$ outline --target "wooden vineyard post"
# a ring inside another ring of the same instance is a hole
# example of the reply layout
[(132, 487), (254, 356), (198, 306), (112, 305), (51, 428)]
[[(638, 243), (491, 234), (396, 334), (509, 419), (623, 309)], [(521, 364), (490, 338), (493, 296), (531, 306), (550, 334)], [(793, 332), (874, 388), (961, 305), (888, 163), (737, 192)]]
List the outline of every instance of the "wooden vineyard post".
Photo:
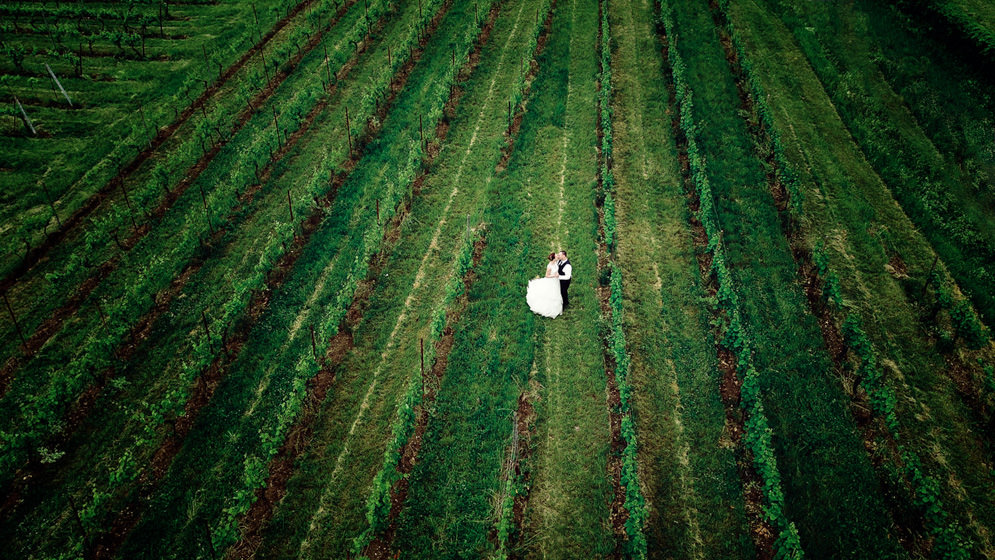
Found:
[(420, 338), (421, 373), (422, 389), (423, 396), (425, 392), (425, 372), (424, 349), (424, 339)]
[(255, 3), (254, 4), (253, 2), (252, 7), (253, 12), (255, 23), (258, 29), (259, 23), (258, 16)]
[(379, 227), (381, 225), (380, 220), (380, 218), (379, 199), (376, 199), (376, 211), (377, 223)]
[(202, 50), (205, 63), (205, 65), (208, 61), (208, 57), (206, 51), (206, 47), (202, 42)]
[(332, 82), (329, 64), (327, 50), (327, 46), (323, 43), (322, 43), (324, 54), (324, 58), (326, 74), (329, 89), (331, 88)]
[[(148, 133), (149, 128), (144, 113), (143, 105), (139, 102), (139, 109), (140, 115), (143, 123), (143, 127)], [(150, 149), (152, 148), (152, 140), (151, 136), (148, 140), (148, 144)]]
[(422, 115), (419, 115), (419, 125), (420, 143), (421, 141), (423, 151), (427, 151), (427, 145), (424, 139), (423, 130), (423, 119)]
[(204, 210), (206, 211), (208, 207), (206, 201), (206, 194), (204, 190), (203, 184), (199, 183), (198, 184), (199, 190), (202, 197), (202, 202)]
[(466, 218), (466, 235), (469, 240), (470, 234), (470, 215), (471, 214), (467, 213)]
[(509, 133), (510, 133), (512, 122), (512, 116), (511, 101), (509, 98), (508, 103), (508, 129)]
[(388, 65), (389, 67), (393, 67), (392, 66), (391, 52), (390, 45), (387, 45), (387, 49)]
[(56, 84), (71, 107), (73, 106), (72, 102), (67, 93), (58, 79), (50, 67), (46, 62), (45, 67)]
[(212, 217), (210, 212), (206, 207), (205, 210), (205, 218), (209, 227), (209, 231), (212, 236), (215, 232), (213, 228), (213, 222)]
[(270, 79), (265, 57), (264, 49), (261, 46), (259, 52), (267, 82), (267, 86), (271, 85), (270, 83)]
[(350, 125), (348, 107), (345, 107), (345, 118), (347, 131), (347, 135), (349, 155), (351, 158), (353, 150), (351, 139), (351, 129)]
[(312, 349), (313, 358), (317, 361), (316, 344), (315, 333), (313, 325), (309, 325)]
[(364, 9), (365, 15), (364, 15), (366, 22), (367, 27), (367, 31), (369, 31), (370, 19), (369, 20), (368, 7), (368, 0), (364, 0)]
[(59, 227), (63, 226), (54, 206), (54, 202), (47, 188), (47, 184), (43, 181), (40, 183), (45, 194), (50, 207)]
[[(90, 540), (89, 535), (83, 524), (79, 509), (74, 499), (70, 494), (69, 499), (70, 505), (73, 511), (75, 522), (83, 538), (84, 548), (85, 551), (89, 551), (90, 547)], [(88, 552), (85, 556), (91, 556)]]
[(96, 309), (97, 308), (100, 319), (102, 324), (106, 324), (107, 318), (104, 312), (99, 298), (95, 302)]
[(211, 340), (208, 320), (206, 316), (206, 312), (202, 308), (201, 312), (203, 324), (205, 329), (205, 333), (209, 346), (210, 351), (213, 353), (213, 345)]
[(290, 217), (291, 227), (294, 223), (294, 216), (292, 204), (291, 191), (292, 190), (288, 189), (287, 194), (287, 200)]
[(926, 276), (926, 280), (925, 281), (920, 299), (924, 299), (926, 295), (926, 292), (931, 282), (932, 276), (939, 259), (939, 254), (937, 254), (934, 259), (929, 271)]
[(137, 232), (137, 224), (135, 220), (133, 207), (132, 207), (126, 186), (123, 178), (120, 182), (121, 188), (123, 192), (127, 207), (128, 207), (131, 220), (134, 228)]
[(276, 135), (278, 142), (278, 146), (282, 147), (282, 142), (278, 125), (277, 115), (275, 106), (273, 106), (273, 116), (274, 124)]
[(14, 99), (20, 110), (26, 125), (31, 131), (32, 135), (38, 135), (31, 121), (22, 105), (15, 95)]
[(28, 352), (28, 348), (24, 337), (19, 324), (17, 320), (13, 309), (9, 301), (7, 291), (5, 290), (3, 295), (6, 306), (19, 337), (21, 341), (23, 348), (26, 354)]
[(418, 0), (419, 14), (419, 19), (423, 18), (422, 17), (422, 5), (421, 0)]
[(475, 0), (474, 5), (474, 16), (475, 26), (479, 26), (478, 5), (478, 4)]

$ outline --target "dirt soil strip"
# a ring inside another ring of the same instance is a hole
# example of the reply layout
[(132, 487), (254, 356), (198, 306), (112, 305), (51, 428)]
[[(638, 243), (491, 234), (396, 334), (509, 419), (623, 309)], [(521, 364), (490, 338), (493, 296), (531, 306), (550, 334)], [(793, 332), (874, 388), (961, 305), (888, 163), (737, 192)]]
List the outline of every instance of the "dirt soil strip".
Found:
[[(861, 388), (852, 368), (848, 367), (848, 350), (830, 309), (823, 298), (822, 285), (799, 223), (792, 218), (788, 208), (789, 194), (778, 176), (779, 169), (769, 132), (762, 124), (750, 117), (746, 126), (751, 132), (757, 152), (767, 163), (766, 183), (777, 208), (783, 233), (788, 241), (798, 270), (798, 281), (802, 286), (812, 314), (817, 318), (821, 333), (837, 375), (851, 399), (850, 410), (862, 435), (864, 447), (877, 473), (881, 476), (882, 463), (886, 460), (901, 464), (896, 444), (879, 418), (873, 417), (868, 396)], [(894, 494), (883, 488), (896, 536), (905, 550), (917, 557), (928, 557), (931, 546), (925, 536), (921, 518), (906, 505), (897, 503)], [(709, 0), (713, 19), (740, 97), (741, 106), (747, 115), (757, 115), (754, 99), (728, 31), (728, 24), (724, 15), (714, 0)], [(888, 442), (885, 448), (881, 442)]]
[[(190, 277), (203, 265), (204, 261), (196, 261), (189, 264), (167, 289), (155, 295), (154, 304), (147, 314), (140, 318), (132, 329), (129, 341), (123, 343), (116, 353), (122, 361), (128, 360), (147, 336), (156, 320), (169, 309), (169, 303), (185, 286)], [(66, 450), (69, 437), (88, 416), (103, 389), (116, 372), (116, 368), (107, 368), (70, 408), (65, 425), (60, 433), (51, 443)], [(325, 109), (338, 87), (333, 84), (328, 95), (313, 108), (305, 118), (300, 128), (288, 138), (260, 174), (261, 182), (242, 194), (239, 207), (247, 203), (261, 187), (262, 183), (269, 179), (273, 165), (284, 157), (302, 136), (306, 134), (319, 114)], [(20, 495), (19, 489), (29, 483), (38, 484), (36, 477), (45, 467), (39, 463), (29, 463), (15, 477), (15, 481), (0, 508), (1, 519), (17, 501)], [(324, 210), (334, 199), (335, 194), (358, 160), (349, 158), (342, 165), (343, 171), (332, 179), (332, 187), (319, 206), (318, 211), (306, 220), (305, 224), (316, 216), (320, 218)], [(359, 44), (354, 57), (339, 70), (338, 75), (346, 75), (356, 62), (356, 57), (369, 46), (365, 40)], [(392, 84), (392, 97), (382, 105), (378, 113), (381, 123), (393, 99), (395, 85), (398, 81), (397, 76)], [(376, 131), (367, 129), (355, 154), (361, 154), (363, 145), (372, 139)], [(222, 239), (224, 231), (219, 228), (206, 242), (210, 246)], [(411, 68), (402, 68), (398, 76), (404, 75), (405, 80)], [(382, 18), (373, 29), (375, 33), (386, 21)], [(237, 213), (237, 206), (232, 213)]]
[[(742, 381), (737, 374), (735, 357), (718, 343), (718, 333), (714, 333), (719, 367), (721, 371), (720, 393), (726, 414), (726, 426), (737, 457), (737, 468), (743, 489), (745, 509), (752, 539), (760, 560), (771, 560), (773, 556), (773, 546), (776, 536), (774, 529), (764, 518), (762, 487), (762, 481), (755, 469), (751, 454), (743, 445), (745, 415), (740, 405)], [(708, 238), (701, 223), (696, 216), (700, 206), (697, 190), (691, 177), (686, 138), (680, 126), (680, 112), (678, 108), (672, 71), (667, 64), (664, 77), (670, 95), (669, 112), (672, 119), (671, 125), (678, 149), (678, 153), (689, 210), (689, 222), (703, 290), (708, 297), (713, 297), (718, 290), (711, 272), (712, 256), (707, 250)], [(658, 24), (663, 59), (669, 61), (669, 40), (662, 24)], [(711, 314), (713, 319), (718, 318), (719, 313), (716, 309)]]
[[(307, 54), (319, 44), (325, 32), (333, 26), (357, 0), (348, 0), (320, 32), (313, 35), (305, 47), (289, 60), (290, 71), (280, 70), (269, 84), (257, 93), (250, 103), (252, 109), (244, 108), (239, 112), (230, 135), (221, 139), (201, 156), (198, 161), (187, 170), (179, 182), (150, 214), (152, 220), (158, 221), (172, 205), (194, 182), (227, 143), (247, 123), (258, 107), (267, 101)], [(49, 318), (44, 321), (28, 339), (26, 352), (12, 355), (0, 370), (0, 398), (5, 393), (17, 369), (61, 329), (66, 320), (77, 313), (86, 299), (100, 283), (116, 269), (124, 253), (119, 253), (100, 265), (92, 275), (83, 282), (67, 302), (55, 310)], [(151, 230), (150, 222), (145, 222), (133, 232), (131, 236), (123, 241), (123, 249), (131, 249)], [(301, 135), (297, 133), (291, 135), (262, 171), (263, 174), (285, 155), (292, 144)], [(242, 205), (261, 186), (268, 174), (238, 198)], [(339, 73), (347, 70), (350, 61)], [(310, 125), (309, 120), (299, 131)]]
[[(295, 17), (316, 0), (304, 0), (297, 5), (283, 18), (276, 22), (272, 28), (255, 44), (251, 47), (196, 99), (182, 111), (176, 119), (166, 127), (158, 129), (156, 137), (150, 141), (151, 145), (140, 152), (128, 164), (123, 167), (96, 193), (85, 201), (83, 205), (72, 214), (40, 245), (31, 249), (19, 265), (0, 282), (0, 292), (6, 291), (42, 259), (71, 232), (106, 199), (110, 197), (118, 186), (144, 163), (167, 140), (200, 108), (204, 105), (240, 70), (251, 60), (252, 56), (259, 52)], [(348, 0), (332, 19), (328, 26), (333, 25), (356, 0)]]

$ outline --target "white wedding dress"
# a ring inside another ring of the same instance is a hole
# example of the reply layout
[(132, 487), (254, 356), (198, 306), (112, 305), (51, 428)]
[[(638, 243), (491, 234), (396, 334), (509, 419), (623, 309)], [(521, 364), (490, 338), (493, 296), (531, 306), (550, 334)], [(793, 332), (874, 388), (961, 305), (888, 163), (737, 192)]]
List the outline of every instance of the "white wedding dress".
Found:
[[(562, 301), (558, 278), (545, 277), (530, 280), (528, 284), (526, 299), (530, 309), (535, 313), (547, 317), (554, 318), (562, 313)], [(557, 273), (556, 262), (552, 260), (547, 267), (547, 273)]]

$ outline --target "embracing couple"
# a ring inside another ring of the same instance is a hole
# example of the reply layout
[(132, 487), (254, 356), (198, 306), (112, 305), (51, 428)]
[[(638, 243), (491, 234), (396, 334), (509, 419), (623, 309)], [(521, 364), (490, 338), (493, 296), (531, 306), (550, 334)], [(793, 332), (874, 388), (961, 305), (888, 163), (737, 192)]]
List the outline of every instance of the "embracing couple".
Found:
[(526, 297), (527, 303), (532, 311), (540, 315), (552, 318), (561, 314), (564, 308), (569, 306), (568, 290), (572, 276), (572, 267), (565, 251), (562, 250), (556, 253), (550, 253), (548, 258), (550, 262), (547, 264), (545, 278), (538, 277), (529, 281)]

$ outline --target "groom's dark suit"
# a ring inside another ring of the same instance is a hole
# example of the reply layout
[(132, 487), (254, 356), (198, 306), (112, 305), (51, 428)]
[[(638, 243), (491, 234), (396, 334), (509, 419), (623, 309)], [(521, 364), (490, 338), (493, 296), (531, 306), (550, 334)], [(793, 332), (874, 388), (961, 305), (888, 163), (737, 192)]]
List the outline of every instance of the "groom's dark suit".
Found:
[(568, 290), (572, 276), (572, 265), (570, 265), (569, 259), (559, 262), (558, 267), (558, 273), (560, 276), (560, 290), (564, 309), (569, 303), (568, 294)]

